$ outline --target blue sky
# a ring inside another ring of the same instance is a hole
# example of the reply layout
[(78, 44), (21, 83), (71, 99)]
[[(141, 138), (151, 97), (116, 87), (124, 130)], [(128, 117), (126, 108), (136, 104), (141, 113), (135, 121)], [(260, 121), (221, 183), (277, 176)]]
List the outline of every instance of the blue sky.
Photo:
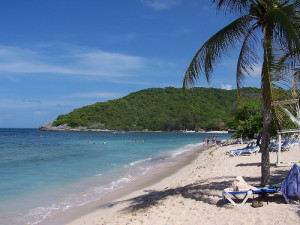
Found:
[[(181, 87), (184, 74), (187, 67), (196, 52), (207, 39), (227, 24), (234, 19), (221, 13), (217, 13), (215, 7), (211, 5), (210, 1), (200, 0), (26, 0), (0, 0), (0, 128), (37, 128), (48, 121), (56, 119), (59, 115), (68, 113), (76, 108), (95, 103), (123, 97), (129, 93), (148, 88), (157, 87)], [(225, 56), (215, 71), (209, 85), (204, 78), (199, 80), (196, 86), (235, 89), (236, 53)], [(244, 86), (260, 87), (259, 70), (259, 65), (251, 77), (245, 80)]]

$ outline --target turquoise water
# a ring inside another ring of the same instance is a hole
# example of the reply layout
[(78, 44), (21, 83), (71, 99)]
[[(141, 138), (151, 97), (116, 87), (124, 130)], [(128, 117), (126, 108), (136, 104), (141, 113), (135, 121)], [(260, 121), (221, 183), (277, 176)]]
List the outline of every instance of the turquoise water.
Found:
[[(215, 134), (185, 133), (150, 133), (128, 132), (124, 133), (106, 132), (42, 132), (36, 129), (0, 129), (0, 218), (1, 224), (37, 224), (47, 218), (69, 208), (85, 204), (100, 199), (104, 195), (125, 185), (135, 180), (135, 178), (160, 165), (167, 159), (178, 156), (182, 153), (190, 150), (195, 146), (201, 144), (204, 137), (211, 137)], [(218, 134), (221, 140), (230, 138), (230, 134)]]

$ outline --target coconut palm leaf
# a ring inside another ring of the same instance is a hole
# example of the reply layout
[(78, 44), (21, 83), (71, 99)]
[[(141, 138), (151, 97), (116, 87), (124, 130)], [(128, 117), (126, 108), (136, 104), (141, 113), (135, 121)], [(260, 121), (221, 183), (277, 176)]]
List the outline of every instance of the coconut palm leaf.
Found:
[(275, 26), (274, 35), (275, 41), (277, 41), (280, 43), (287, 45), (288, 48), (291, 53), (294, 49), (300, 49), (300, 46), (299, 37), (297, 33), (297, 27), (300, 22), (299, 18), (298, 13), (296, 13), (294, 5), (288, 5), (281, 8), (275, 8), (271, 10), (270, 11), (267, 15), (266, 20), (267, 23), (276, 25)]
[(254, 30), (258, 27), (255, 23), (248, 31), (243, 42), (239, 56), (237, 65), (236, 80), (238, 95), (239, 98), (240, 96), (240, 87), (246, 75), (250, 75), (251, 71), (253, 71), (253, 66), (258, 63), (259, 55), (258, 57), (257, 49), (253, 46), (257, 46), (258, 41), (257, 37), (253, 34)]
[(207, 81), (210, 82), (210, 75), (212, 74), (214, 66), (220, 61), (222, 55), (230, 50), (234, 49), (236, 42), (240, 42), (247, 33), (249, 29), (251, 20), (253, 20), (248, 16), (244, 16), (237, 19), (222, 29), (214, 35), (207, 41), (204, 44), (198, 51), (193, 58), (185, 74), (183, 84), (184, 89), (188, 87), (193, 86), (198, 79), (201, 72), (204, 72), (206, 77)]
[(224, 9), (222, 10), (227, 10), (232, 13), (241, 13), (245, 11), (249, 8), (249, 6), (251, 3), (251, 1), (247, 0), (212, 0), (212, 3), (214, 3), (217, 5), (217, 9), (219, 10)]

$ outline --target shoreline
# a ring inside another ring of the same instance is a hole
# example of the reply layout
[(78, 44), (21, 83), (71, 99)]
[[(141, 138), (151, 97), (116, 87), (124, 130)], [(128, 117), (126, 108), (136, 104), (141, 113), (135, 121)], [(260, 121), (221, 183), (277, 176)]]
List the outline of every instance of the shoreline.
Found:
[[(190, 164), (198, 157), (208, 150), (207, 146), (201, 145), (195, 147), (191, 150), (174, 157), (174, 160), (166, 162), (160, 165), (156, 168), (152, 169), (132, 182), (121, 188), (108, 193), (102, 198), (98, 200), (88, 203), (82, 206), (78, 206), (65, 211), (58, 214), (50, 217), (41, 223), (39, 223), (43, 225), (62, 224), (73, 224), (73, 221), (81, 218), (87, 215), (92, 214), (100, 208), (105, 211), (104, 216), (106, 219), (108, 214), (112, 216), (111, 210), (107, 210), (110, 212), (105, 212), (107, 207), (111, 207), (120, 204), (118, 203), (114, 203), (119, 201), (126, 196), (136, 195), (132, 193), (140, 193), (144, 189), (155, 185), (165, 179), (167, 179), (175, 174), (183, 168)], [(108, 220), (112, 219), (109, 216)], [(112, 211), (115, 213), (115, 210)]]
[(218, 134), (229, 133), (231, 132), (223, 130), (219, 131), (198, 131), (198, 132), (191, 130), (192, 131), (184, 130), (164, 131), (160, 130), (154, 131), (146, 129), (144, 130), (138, 131), (134, 130), (130, 131), (120, 130), (114, 130), (102, 129), (92, 128), (82, 127), (72, 128), (65, 124), (65, 125), (56, 126), (52, 126), (52, 123), (55, 121), (51, 121), (44, 124), (38, 128), (40, 131), (51, 132), (145, 132), (145, 133), (149, 132), (158, 133), (162, 132), (181, 133), (214, 133)]
[[(82, 216), (70, 218), (69, 222), (62, 223), (60, 224), (77, 225), (116, 224), (217, 224), (232, 224), (236, 223), (243, 224), (298, 224), (300, 219), (297, 213), (298, 205), (288, 205), (281, 194), (276, 194), (270, 197), (268, 204), (265, 201), (263, 207), (257, 209), (252, 207), (250, 198), (243, 207), (235, 207), (228, 203), (224, 203), (222, 199), (222, 190), (230, 186), (234, 178), (240, 175), (251, 185), (255, 186), (259, 186), (260, 180), (260, 154), (247, 156), (230, 157), (225, 153), (230, 149), (236, 149), (246, 145), (232, 145), (227, 147), (210, 148), (198, 155), (186, 165), (182, 167), (175, 172), (170, 174), (165, 178), (155, 183), (149, 183), (149, 186), (141, 188), (115, 199), (107, 205), (100, 205), (97, 202), (93, 211), (84, 212)], [(270, 153), (271, 171), (271, 183), (278, 183), (282, 181), (290, 170), (292, 166), (286, 167), (273, 167), (276, 160), (276, 153)], [(282, 158), (283, 162), (294, 161), (300, 161), (300, 146), (282, 154)]]

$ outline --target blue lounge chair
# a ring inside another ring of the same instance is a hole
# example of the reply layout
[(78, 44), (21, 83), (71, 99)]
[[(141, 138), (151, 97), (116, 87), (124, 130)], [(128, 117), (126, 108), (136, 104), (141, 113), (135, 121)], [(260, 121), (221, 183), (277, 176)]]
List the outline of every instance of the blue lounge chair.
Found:
[(232, 150), (230, 150), (226, 153), (229, 154), (231, 156), (249, 155), (253, 154), (257, 154), (259, 151), (260, 150), (259, 146), (255, 146), (254, 143), (255, 142), (251, 142), (247, 145), (248, 146), (242, 149)]
[(229, 153), (232, 152), (242, 150), (249, 149), (253, 147), (254, 143), (255, 142), (249, 142), (246, 147), (241, 149), (231, 150), (227, 151), (227, 154), (231, 154)]
[(292, 139), (291, 140), (289, 143), (290, 147), (289, 146), (289, 150), (293, 148), (297, 145), (299, 145), (299, 140), (295, 137)]
[(237, 150), (232, 150), (229, 154), (230, 156), (234, 156), (235, 158), (235, 156), (246, 155), (257, 154), (259, 152), (259, 148), (257, 145), (257, 147), (249, 149)]
[[(270, 152), (274, 152), (278, 150), (278, 144), (273, 145), (269, 146), (269, 150)], [(286, 148), (289, 142), (289, 139), (285, 139), (281, 145), (281, 148)]]
[[(273, 194), (278, 192), (278, 188), (270, 188), (266, 186), (267, 187), (260, 188), (254, 189), (256, 190), (238, 191), (225, 191), (225, 190), (222, 192), (223, 200), (227, 199), (230, 202), (235, 206), (243, 206), (249, 198), (255, 194), (264, 195)], [(234, 201), (231, 197), (231, 195), (237, 198), (237, 195), (242, 195), (243, 197), (243, 201), (240, 203), (239, 204)]]
[[(286, 138), (288, 139), (285, 139), (281, 146), (281, 150), (284, 151), (288, 151), (293, 148), (296, 144), (299, 144), (299, 142), (297, 138), (291, 138), (293, 139)], [(277, 145), (273, 145), (269, 147), (269, 151), (273, 152), (278, 150), (278, 143)]]

